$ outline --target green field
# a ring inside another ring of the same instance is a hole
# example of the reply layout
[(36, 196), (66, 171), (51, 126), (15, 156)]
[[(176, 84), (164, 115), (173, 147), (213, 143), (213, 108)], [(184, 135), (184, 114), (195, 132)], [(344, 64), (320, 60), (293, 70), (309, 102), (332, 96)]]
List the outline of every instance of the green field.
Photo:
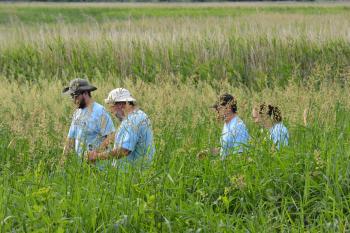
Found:
[[(0, 232), (290, 232), (349, 232), (350, 192), (350, 100), (350, 7), (348, 3), (329, 4), (242, 4), (111, 4), (0, 4)], [(92, 96), (101, 104), (109, 91), (117, 87), (127, 87), (135, 96), (140, 106), (151, 117), (157, 151), (151, 167), (145, 171), (135, 167), (124, 173), (112, 167), (100, 172), (89, 164), (81, 163), (73, 154), (63, 168), (59, 163), (73, 111), (72, 100), (61, 95), (61, 89), (76, 76), (86, 76), (98, 89)], [(219, 145), (222, 123), (216, 121), (214, 112), (208, 108), (220, 93), (229, 92), (238, 98), (238, 113), (247, 125), (251, 139), (249, 150), (243, 154), (230, 156), (223, 161), (214, 155), (202, 160), (196, 159), (196, 154), (203, 149)], [(282, 110), (284, 121), (290, 132), (290, 145), (277, 152), (251, 119), (251, 107), (263, 101), (278, 105)], [(308, 124), (303, 124), (303, 111), (308, 113)]]
[(145, 17), (205, 17), (209, 16), (224, 17), (230, 16), (232, 17), (250, 14), (264, 13), (311, 14), (321, 15), (324, 14), (335, 14), (348, 13), (350, 10), (350, 4), (341, 5), (301, 4), (283, 4), (265, 5), (260, 3), (254, 4), (231, 4), (227, 3), (199, 4), (124, 4), (85, 4), (87, 5), (71, 4), (17, 4), (13, 5), (9, 3), (0, 5), (0, 24), (6, 24), (10, 23), (14, 20), (27, 24), (42, 23), (55, 23), (59, 21), (78, 23), (82, 23), (91, 18), (99, 22), (107, 21), (120, 20), (137, 19)]

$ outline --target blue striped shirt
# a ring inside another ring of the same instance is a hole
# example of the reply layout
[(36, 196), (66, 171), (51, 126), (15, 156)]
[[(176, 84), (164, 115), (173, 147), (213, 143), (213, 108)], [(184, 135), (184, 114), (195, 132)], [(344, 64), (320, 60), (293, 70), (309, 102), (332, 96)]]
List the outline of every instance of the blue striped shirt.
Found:
[(288, 145), (289, 137), (288, 129), (284, 126), (282, 122), (281, 122), (274, 124), (270, 129), (270, 137), (271, 139), (277, 147), (279, 150), (280, 146), (286, 146)]

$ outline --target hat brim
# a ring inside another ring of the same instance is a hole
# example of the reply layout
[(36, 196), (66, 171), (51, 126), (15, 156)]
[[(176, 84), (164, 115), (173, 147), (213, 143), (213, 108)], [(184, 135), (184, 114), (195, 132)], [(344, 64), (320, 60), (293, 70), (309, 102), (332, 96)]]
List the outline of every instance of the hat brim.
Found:
[(212, 105), (208, 108), (212, 108), (217, 109), (219, 105), (216, 103)]
[(65, 87), (62, 92), (63, 94), (67, 95), (74, 94), (78, 92), (87, 91), (94, 91), (98, 89), (94, 86), (88, 85), (90, 86), (87, 86), (79, 87), (77, 90), (73, 91), (68, 87)]
[(71, 92), (69, 88), (70, 87), (66, 87), (62, 90), (62, 94), (71, 94)]
[(122, 98), (115, 101), (109, 99), (105, 99), (105, 103), (108, 104), (110, 104), (120, 102), (136, 102), (136, 99), (130, 97), (128, 98)]

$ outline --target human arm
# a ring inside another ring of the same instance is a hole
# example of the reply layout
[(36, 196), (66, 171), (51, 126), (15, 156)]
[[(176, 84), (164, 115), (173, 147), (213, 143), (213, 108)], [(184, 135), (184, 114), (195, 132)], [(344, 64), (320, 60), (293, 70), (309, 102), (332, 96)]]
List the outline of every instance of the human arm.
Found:
[(105, 136), (105, 137), (101, 144), (96, 150), (97, 152), (101, 152), (107, 149), (109, 146), (110, 145), (112, 144), (114, 140), (115, 134), (114, 132), (110, 133), (109, 135)]
[(88, 153), (88, 157), (89, 161), (93, 162), (97, 160), (105, 160), (111, 158), (119, 159), (128, 156), (135, 148), (137, 141), (137, 134), (135, 131), (133, 126), (125, 122), (123, 122), (118, 131), (115, 135), (115, 145), (113, 150), (112, 151), (108, 151), (102, 152), (95, 151)]
[(94, 151), (88, 153), (88, 159), (90, 162), (94, 162), (97, 160), (106, 160), (111, 158), (120, 159), (129, 155), (130, 151), (126, 149), (122, 148), (116, 148), (111, 151), (102, 152), (98, 152)]
[(97, 149), (98, 153), (99, 152), (106, 150), (109, 146), (114, 140), (115, 134), (115, 128), (112, 120), (110, 116), (107, 112), (103, 112), (103, 113), (100, 119), (100, 135), (104, 138), (101, 144)]

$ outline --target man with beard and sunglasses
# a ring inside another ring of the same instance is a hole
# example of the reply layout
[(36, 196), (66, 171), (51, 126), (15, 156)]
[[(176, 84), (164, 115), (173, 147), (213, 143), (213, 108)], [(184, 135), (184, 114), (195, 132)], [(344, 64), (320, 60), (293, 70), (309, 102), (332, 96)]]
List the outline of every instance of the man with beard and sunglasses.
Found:
[(153, 141), (153, 136), (150, 119), (145, 113), (136, 106), (136, 101), (127, 89), (122, 88), (118, 88), (111, 91), (105, 101), (109, 106), (111, 112), (122, 122), (116, 133), (114, 147), (112, 151), (99, 152), (95, 151), (89, 153), (89, 160), (93, 162), (101, 160), (107, 160), (111, 159), (114, 160), (114, 166), (121, 168), (125, 168), (125, 166), (129, 164), (133, 165), (138, 164), (148, 166), (155, 152), (155, 149)]
[[(77, 78), (71, 81), (68, 87), (64, 87), (63, 93), (71, 96), (76, 108), (73, 116), (66, 143), (64, 149), (62, 163), (65, 161), (67, 155), (74, 146), (76, 154), (83, 159), (86, 152), (96, 150), (98, 151), (107, 149), (110, 143), (113, 139), (115, 130), (113, 122), (110, 116), (103, 106), (94, 101), (91, 96), (91, 92), (96, 90), (97, 88), (93, 86), (86, 80)], [(104, 164), (97, 164), (100, 168)]]

